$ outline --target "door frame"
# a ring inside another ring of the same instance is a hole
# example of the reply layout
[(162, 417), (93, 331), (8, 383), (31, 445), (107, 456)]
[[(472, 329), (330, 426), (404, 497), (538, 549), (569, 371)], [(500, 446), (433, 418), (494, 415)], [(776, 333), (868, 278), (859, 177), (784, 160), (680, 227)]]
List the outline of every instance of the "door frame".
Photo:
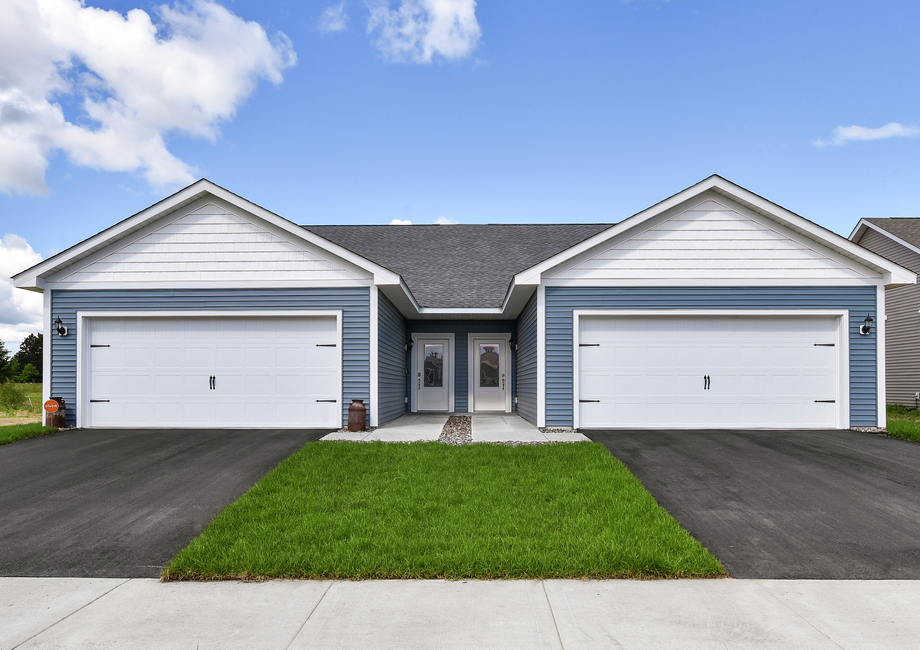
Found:
[(573, 388), (572, 397), (573, 429), (579, 429), (579, 349), (580, 317), (589, 316), (602, 316), (695, 317), (719, 316), (740, 317), (797, 317), (834, 317), (836, 325), (837, 373), (836, 400), (836, 428), (847, 429), (850, 425), (850, 403), (849, 380), (850, 373), (849, 354), (849, 309), (671, 309), (621, 309), (582, 310), (574, 309), (573, 313)]
[(344, 387), (343, 382), (344, 363), (343, 314), (341, 310), (171, 310), (154, 311), (126, 310), (113, 310), (111, 311), (76, 311), (76, 376), (77, 380), (76, 393), (76, 427), (80, 428), (93, 425), (88, 420), (89, 381), (90, 377), (89, 364), (84, 361), (88, 358), (93, 319), (120, 319), (125, 318), (151, 320), (159, 319), (198, 318), (231, 319), (236, 318), (289, 318), (336, 317), (337, 346), (339, 350), (339, 360), (337, 377), (339, 404), (344, 413), (343, 398)]
[(410, 412), (418, 412), (417, 402), (418, 394), (418, 388), (415, 380), (418, 372), (417, 349), (418, 341), (431, 339), (448, 340), (447, 361), (448, 412), (453, 414), (455, 407), (455, 338), (455, 333), (427, 332), (412, 332), (411, 337), (412, 345), (410, 357)]
[(504, 340), (502, 363), (506, 369), (505, 412), (508, 413), (512, 412), (512, 398), (513, 376), (512, 372), (510, 342), (512, 338), (512, 333), (468, 333), (468, 411), (472, 413), (476, 412), (475, 399), (476, 371), (478, 367), (476, 363), (476, 340)]

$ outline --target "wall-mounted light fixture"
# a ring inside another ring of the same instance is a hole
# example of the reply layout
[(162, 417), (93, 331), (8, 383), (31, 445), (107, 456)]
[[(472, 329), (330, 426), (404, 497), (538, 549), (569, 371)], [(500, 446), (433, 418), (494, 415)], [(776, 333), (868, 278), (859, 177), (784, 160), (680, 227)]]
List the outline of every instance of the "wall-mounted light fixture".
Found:
[(873, 318), (868, 314), (863, 323), (860, 327), (859, 331), (860, 335), (868, 335), (871, 331), (873, 322), (874, 322)]
[(509, 346), (512, 351), (516, 351), (518, 346), (517, 342), (515, 340), (513, 336), (509, 341)]
[(59, 316), (58, 316), (54, 322), (53, 325), (56, 331), (59, 336), (66, 336), (68, 331), (67, 328), (62, 321)]
[(414, 342), (413, 340), (408, 340), (405, 345), (405, 349), (407, 352), (411, 350), (413, 346)]

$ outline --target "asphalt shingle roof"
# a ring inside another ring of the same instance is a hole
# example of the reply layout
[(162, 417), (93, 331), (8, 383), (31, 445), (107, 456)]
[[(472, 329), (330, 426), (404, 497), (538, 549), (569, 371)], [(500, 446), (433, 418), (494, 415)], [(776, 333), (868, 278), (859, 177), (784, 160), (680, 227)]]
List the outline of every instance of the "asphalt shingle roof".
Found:
[(889, 232), (895, 236), (908, 243), (915, 246), (920, 247), (920, 218), (866, 218), (865, 220)]
[(470, 308), (501, 307), (513, 276), (609, 228), (612, 224), (511, 224), (505, 225), (457, 224), (453, 225), (383, 225), (302, 226), (308, 230), (346, 249), (401, 275), (420, 306), (432, 308)]

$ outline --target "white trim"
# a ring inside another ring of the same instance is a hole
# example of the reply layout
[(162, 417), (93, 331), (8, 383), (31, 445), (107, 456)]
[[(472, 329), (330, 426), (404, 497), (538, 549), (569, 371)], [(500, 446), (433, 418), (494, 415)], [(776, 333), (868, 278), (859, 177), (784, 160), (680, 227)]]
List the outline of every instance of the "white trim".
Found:
[(286, 317), (290, 318), (307, 317), (336, 317), (337, 345), (340, 352), (338, 370), (339, 398), (338, 423), (339, 427), (344, 419), (344, 388), (343, 384), (344, 364), (343, 314), (341, 310), (224, 310), (204, 311), (200, 310), (178, 311), (76, 311), (77, 338), (76, 353), (77, 402), (76, 427), (92, 426), (85, 420), (89, 411), (84, 392), (89, 370), (83, 362), (85, 349), (91, 339), (92, 319), (143, 318), (147, 319), (160, 318), (265, 318)]
[(413, 332), (411, 338), (413, 345), (410, 362), (410, 382), (412, 387), (410, 391), (410, 412), (418, 412), (417, 401), (418, 384), (416, 380), (418, 372), (417, 347), (419, 340), (448, 340), (447, 382), (448, 396), (448, 412), (453, 413), (455, 408), (455, 349), (455, 333), (431, 332)]
[(828, 279), (815, 278), (805, 281), (794, 279), (740, 279), (725, 281), (721, 281), (717, 279), (694, 279), (690, 280), (678, 278), (668, 279), (622, 279), (613, 280), (581, 279), (568, 279), (548, 278), (543, 281), (543, 286), (607, 287), (620, 286), (659, 287), (691, 286), (698, 287), (714, 287), (723, 286), (727, 287), (750, 286), (792, 286), (803, 287), (826, 286), (885, 286), (882, 278)]
[[(52, 371), (52, 336), (57, 334), (52, 328), (52, 290), (46, 290), (43, 294), (43, 332), (42, 387), (42, 409), (45, 402), (50, 399), (51, 393)], [(43, 416), (42, 420), (45, 424), (44, 410), (42, 410)]]
[(579, 429), (579, 360), (579, 346), (580, 316), (670, 316), (679, 317), (702, 316), (755, 316), (759, 317), (810, 316), (834, 317), (836, 321), (837, 372), (836, 417), (836, 427), (840, 429), (849, 429), (849, 310), (793, 309), (613, 309), (582, 310), (574, 309), (573, 314), (573, 391), (572, 395), (573, 429)]
[(877, 401), (878, 417), (877, 426), (885, 429), (887, 421), (886, 341), (886, 288), (880, 286), (877, 290), (876, 320), (877, 358)]
[(501, 362), (508, 379), (505, 392), (505, 412), (509, 414), (512, 410), (511, 353), (510, 347), (511, 333), (469, 333), (468, 334), (468, 403), (467, 410), (471, 413), (476, 412), (475, 408), (476, 358), (475, 341), (504, 340), (503, 352)]
[(370, 385), (369, 426), (376, 427), (378, 420), (378, 405), (379, 383), (378, 373), (379, 367), (379, 357), (378, 334), (379, 324), (378, 301), (378, 290), (375, 286), (370, 290), (370, 319), (369, 330), (370, 340), (369, 344), (370, 354)]
[(48, 283), (47, 288), (62, 290), (142, 290), (208, 289), (273, 288), (345, 288), (375, 286), (373, 280), (367, 279), (356, 279), (352, 280), (266, 280), (244, 281), (234, 280), (212, 281), (166, 281), (110, 282), (54, 282)]
[(916, 283), (916, 274), (792, 212), (718, 176), (714, 175), (636, 214), (600, 233), (514, 276), (514, 282), (518, 284), (538, 284), (544, 273), (582, 253), (591, 249), (710, 190), (715, 192), (821, 244), (841, 254), (855, 262), (866, 264), (876, 272), (882, 274), (887, 284)]
[(546, 427), (546, 309), (545, 285), (540, 284), (537, 290), (537, 393), (537, 428)]
[(866, 228), (871, 229), (912, 251), (917, 254), (920, 254), (920, 248), (900, 238), (883, 228), (864, 219), (861, 219), (848, 238), (856, 244), (863, 236)]

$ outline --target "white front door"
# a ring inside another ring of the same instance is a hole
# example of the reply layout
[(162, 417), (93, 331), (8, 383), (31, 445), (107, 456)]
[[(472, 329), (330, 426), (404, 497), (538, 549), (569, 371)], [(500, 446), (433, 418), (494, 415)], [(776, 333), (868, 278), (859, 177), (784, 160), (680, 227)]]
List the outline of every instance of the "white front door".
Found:
[(474, 400), (473, 411), (507, 411), (507, 398), (508, 372), (506, 354), (507, 342), (501, 339), (473, 339), (473, 396)]
[(451, 364), (449, 339), (424, 339), (420, 338), (415, 341), (416, 357), (416, 384), (417, 398), (416, 404), (418, 411), (448, 411), (450, 402), (449, 397)]

